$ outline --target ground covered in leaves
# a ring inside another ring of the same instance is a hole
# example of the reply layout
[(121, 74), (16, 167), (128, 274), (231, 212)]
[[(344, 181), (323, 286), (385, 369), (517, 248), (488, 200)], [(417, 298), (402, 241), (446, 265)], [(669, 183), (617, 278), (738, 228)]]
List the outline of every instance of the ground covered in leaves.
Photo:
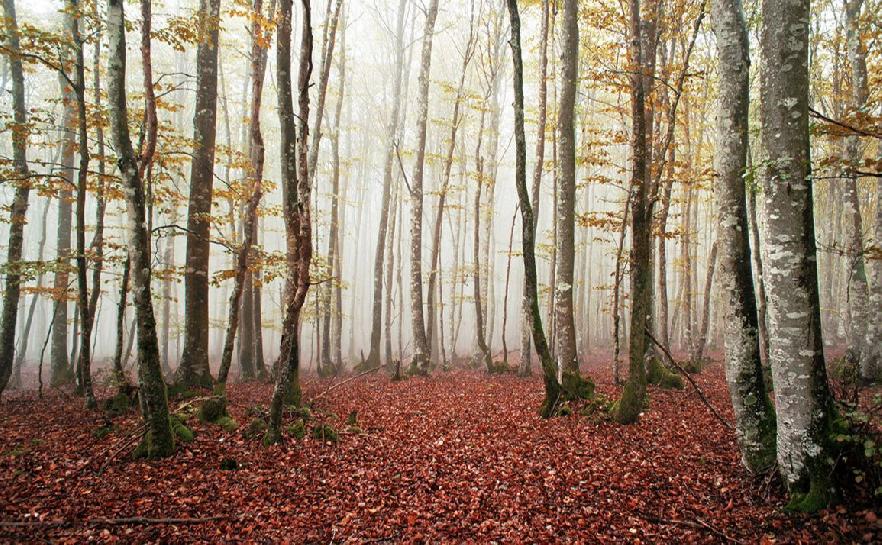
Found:
[[(135, 413), (115, 418), (111, 433), (100, 433), (106, 415), (83, 410), (81, 400), (54, 391), (41, 401), (32, 393), (12, 394), (0, 404), (0, 542), (105, 542), (477, 543), (619, 542), (642, 543), (767, 543), (881, 542), (882, 530), (875, 511), (847, 504), (813, 516), (785, 514), (783, 493), (774, 479), (749, 479), (741, 468), (733, 434), (714, 418), (693, 391), (651, 391), (651, 404), (638, 425), (623, 427), (598, 416), (574, 415), (543, 421), (535, 413), (542, 400), (541, 380), (459, 371), (393, 382), (378, 372), (327, 390), (335, 381), (305, 378), (305, 400), (318, 396), (304, 439), (297, 439), (291, 426), (284, 444), (267, 447), (241, 433), (261, 405), (267, 404), (272, 387), (260, 383), (230, 386), (230, 412), (241, 428), (231, 431), (190, 419), (196, 439), (181, 446), (174, 457), (159, 461), (132, 461), (117, 453), (140, 423)], [(717, 364), (695, 378), (725, 417), (732, 418), (722, 371)], [(341, 432), (337, 443), (312, 437), (309, 429), (325, 422)], [(607, 372), (592, 372), (602, 393), (613, 397), (617, 392)]]

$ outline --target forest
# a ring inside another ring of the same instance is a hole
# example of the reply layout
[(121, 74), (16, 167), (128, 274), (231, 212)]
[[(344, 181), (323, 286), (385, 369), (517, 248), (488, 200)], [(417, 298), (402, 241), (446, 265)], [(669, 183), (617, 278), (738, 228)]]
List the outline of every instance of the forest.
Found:
[(882, 531), (882, 1), (868, 0), (0, 0), (0, 305), (0, 543), (880, 543)]

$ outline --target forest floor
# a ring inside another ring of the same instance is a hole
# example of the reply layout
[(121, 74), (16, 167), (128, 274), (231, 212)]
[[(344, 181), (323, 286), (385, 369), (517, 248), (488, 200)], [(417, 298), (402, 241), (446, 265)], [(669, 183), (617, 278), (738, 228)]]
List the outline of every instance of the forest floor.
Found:
[[(182, 445), (174, 457), (159, 461), (131, 461), (114, 454), (139, 425), (135, 414), (115, 419), (116, 431), (99, 439), (95, 431), (106, 422), (103, 413), (83, 410), (81, 399), (53, 392), (40, 401), (34, 393), (12, 394), (0, 407), (0, 542), (98, 542), (485, 543), (611, 543), (809, 543), (882, 541), (881, 512), (845, 505), (812, 516), (783, 513), (784, 493), (774, 478), (749, 478), (741, 466), (733, 433), (717, 421), (689, 387), (681, 391), (651, 390), (651, 403), (638, 425), (623, 427), (598, 416), (575, 415), (543, 421), (535, 413), (542, 399), (541, 381), (457, 370), (393, 383), (381, 373), (364, 376), (327, 391), (334, 381), (305, 378), (305, 400), (326, 392), (316, 403), (314, 417), (342, 430), (339, 442), (289, 437), (283, 444), (265, 448), (260, 441), (191, 419), (196, 440)], [(230, 413), (245, 428), (249, 409), (270, 399), (270, 385), (244, 384), (229, 387)], [(732, 417), (722, 370), (717, 363), (695, 379), (727, 419)], [(608, 371), (593, 371), (600, 392), (610, 396), (618, 393)], [(346, 427), (345, 419), (356, 410), (359, 430)], [(153, 519), (215, 519), (195, 521), (118, 520), (134, 517)], [(237, 470), (220, 469), (224, 459), (236, 460)]]

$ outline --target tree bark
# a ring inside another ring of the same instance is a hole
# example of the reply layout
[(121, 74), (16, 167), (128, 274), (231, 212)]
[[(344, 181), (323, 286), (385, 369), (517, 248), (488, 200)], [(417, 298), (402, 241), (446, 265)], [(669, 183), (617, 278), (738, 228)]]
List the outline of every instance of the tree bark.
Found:
[(650, 322), (651, 302), (651, 234), (652, 206), (648, 199), (646, 140), (645, 92), (642, 79), (643, 59), (641, 43), (641, 20), (639, 0), (630, 0), (630, 61), (632, 68), (631, 82), (632, 100), (632, 177), (630, 185), (631, 215), (631, 306), (629, 348), (629, 374), (621, 397), (614, 408), (614, 417), (620, 424), (635, 423), (644, 407), (647, 381), (644, 359), (648, 348), (646, 330)]
[(19, 269), (22, 256), (23, 234), (30, 191), (29, 172), (27, 161), (27, 140), (28, 136), (24, 81), (21, 58), (16, 54), (20, 52), (20, 41), (14, 0), (3, 0), (6, 41), (12, 54), (8, 58), (12, 80), (13, 115), (14, 125), (12, 129), (13, 167), (16, 175), (20, 178), (17, 182), (9, 223), (10, 223), (7, 256), (7, 269), (2, 316), (0, 323), (0, 396), (7, 385), (11, 374), (15, 348), (15, 335), (20, 294), (21, 273)]
[(209, 272), (211, 212), (214, 172), (218, 86), (218, 53), (220, 0), (200, 0), (199, 19), (199, 43), (197, 49), (197, 89), (193, 128), (194, 145), (190, 176), (190, 191), (187, 224), (187, 241), (185, 275), (185, 334), (183, 354), (176, 375), (177, 382), (187, 385), (210, 386), (212, 382), (209, 363)]
[(764, 271), (769, 302), (770, 354), (774, 379), (777, 415), (777, 458), (780, 471), (792, 496), (791, 508), (812, 511), (824, 507), (830, 499), (830, 466), (833, 457), (829, 448), (831, 425), (835, 414), (826, 374), (821, 333), (809, 148), (808, 75), (808, 53), (810, 2), (806, 0), (783, 2), (762, 0), (763, 26), (760, 39), (761, 53), (761, 135), (764, 154), (761, 173), (767, 229), (765, 240), (769, 264)]
[(392, 179), (392, 169), (396, 151), (399, 120), (401, 113), (401, 94), (404, 60), (404, 28), (406, 0), (399, 0), (396, 29), (395, 60), (395, 72), (392, 96), (392, 109), (387, 129), (387, 143), (383, 175), (383, 189), (373, 273), (373, 285), (371, 323), (370, 348), (368, 356), (364, 364), (368, 368), (380, 366), (380, 349), (382, 329), (383, 269), (389, 220), (389, 208)]
[(524, 306), (530, 309), (529, 316), (529, 326), (532, 333), (533, 342), (542, 367), (545, 392), (545, 398), (539, 413), (545, 418), (550, 417), (556, 409), (560, 392), (560, 385), (557, 379), (556, 367), (550, 352), (542, 325), (538, 296), (535, 250), (535, 223), (526, 181), (526, 142), (524, 128), (523, 66), (520, 33), (520, 17), (516, 0), (507, 0), (507, 6), (510, 18), (511, 34), (510, 45), (512, 50), (514, 103), (514, 126), (516, 149), (516, 159), (515, 180), (522, 223), (522, 253), (524, 264)]
[(108, 0), (107, 25), (109, 35), (108, 94), (112, 136), (117, 155), (118, 167), (125, 182), (129, 239), (129, 258), (131, 262), (135, 309), (138, 329), (138, 361), (139, 393), (142, 414), (148, 429), (140, 451), (148, 458), (168, 456), (174, 451), (174, 437), (170, 424), (165, 384), (162, 377), (159, 359), (159, 350), (152, 302), (149, 270), (150, 264), (149, 236), (146, 229), (145, 204), (144, 190), (129, 133), (125, 86), (126, 54), (124, 12), (122, 0)]
[(593, 385), (580, 376), (573, 302), (575, 251), (576, 151), (575, 132), (575, 103), (578, 86), (578, 57), (579, 53), (578, 2), (574, 0), (565, 0), (562, 24), (562, 50), (561, 54), (562, 80), (558, 118), (559, 185), (557, 202), (556, 253), (557, 262), (555, 269), (556, 274), (553, 296), (555, 300), (556, 359), (562, 382), (564, 397), (570, 399), (585, 397), (593, 392)]
[(281, 425), (283, 404), (288, 400), (299, 404), (300, 391), (299, 378), (300, 357), (299, 350), (299, 330), (300, 314), (310, 286), (310, 266), (312, 258), (312, 233), (310, 203), (311, 186), (308, 169), (309, 105), (309, 83), (313, 68), (311, 59), (313, 47), (310, 0), (301, 0), (303, 10), (298, 78), (299, 134), (294, 135), (296, 128), (291, 85), (291, 49), (290, 45), (292, 0), (280, 0), (280, 18), (277, 29), (277, 82), (279, 107), (281, 156), (283, 183), (286, 187), (285, 210), (287, 245), (290, 251), (295, 250), (296, 254), (287, 259), (297, 267), (290, 271), (286, 301), (286, 311), (281, 342), (280, 363), (270, 407), (270, 419), (264, 443), (275, 443), (281, 439)]
[(760, 353), (758, 318), (751, 270), (745, 183), (748, 147), (749, 77), (749, 41), (741, 0), (723, 0), (712, 3), (713, 25), (717, 43), (717, 56), (720, 75), (715, 169), (718, 177), (714, 186), (717, 214), (718, 234), (714, 249), (718, 251), (718, 276), (724, 302), (723, 311), (726, 377), (735, 415), (735, 427), (744, 465), (751, 473), (760, 473), (775, 465), (775, 414), (765, 388)]
[(424, 169), (429, 100), (429, 88), (434, 28), (438, 11), (438, 0), (431, 0), (427, 10), (422, 47), (418, 94), (417, 145), (410, 195), (411, 199), (411, 257), (410, 280), (412, 326), (414, 341), (414, 352), (411, 366), (424, 372), (428, 370), (429, 360), (429, 348), (424, 319), (422, 277), (422, 237)]

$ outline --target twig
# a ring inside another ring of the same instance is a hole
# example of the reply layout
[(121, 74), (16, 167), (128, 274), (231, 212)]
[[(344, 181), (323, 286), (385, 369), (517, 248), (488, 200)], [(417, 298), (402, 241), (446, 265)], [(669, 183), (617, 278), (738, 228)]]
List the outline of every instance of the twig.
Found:
[(663, 345), (658, 342), (647, 328), (644, 332), (650, 340), (661, 350), (671, 366), (675, 368), (689, 381), (703, 402), (710, 410), (715, 417), (727, 428), (734, 431), (734, 426), (723, 417), (710, 402), (702, 390), (692, 378), (691, 375), (676, 362), (670, 353)]
[(77, 521), (73, 520), (21, 521), (0, 521), (0, 527), (60, 527), (81, 525), (94, 526), (137, 525), (176, 525), (197, 524), (220, 520), (229, 519), (230, 517), (226, 515), (218, 515), (216, 516), (197, 518), (157, 518), (137, 517), (115, 518), (105, 518)]
[(880, 139), (882, 139), (882, 134), (857, 127), (836, 119), (831, 118), (812, 108), (809, 108), (810, 115), (825, 122), (839, 127), (849, 131), (858, 135)]
[(146, 434), (147, 430), (146, 425), (143, 425), (136, 429), (134, 434), (120, 443), (119, 447), (110, 453), (110, 455), (104, 463), (99, 469), (97, 473), (98, 475), (102, 474), (110, 463), (121, 453), (129, 448)]

